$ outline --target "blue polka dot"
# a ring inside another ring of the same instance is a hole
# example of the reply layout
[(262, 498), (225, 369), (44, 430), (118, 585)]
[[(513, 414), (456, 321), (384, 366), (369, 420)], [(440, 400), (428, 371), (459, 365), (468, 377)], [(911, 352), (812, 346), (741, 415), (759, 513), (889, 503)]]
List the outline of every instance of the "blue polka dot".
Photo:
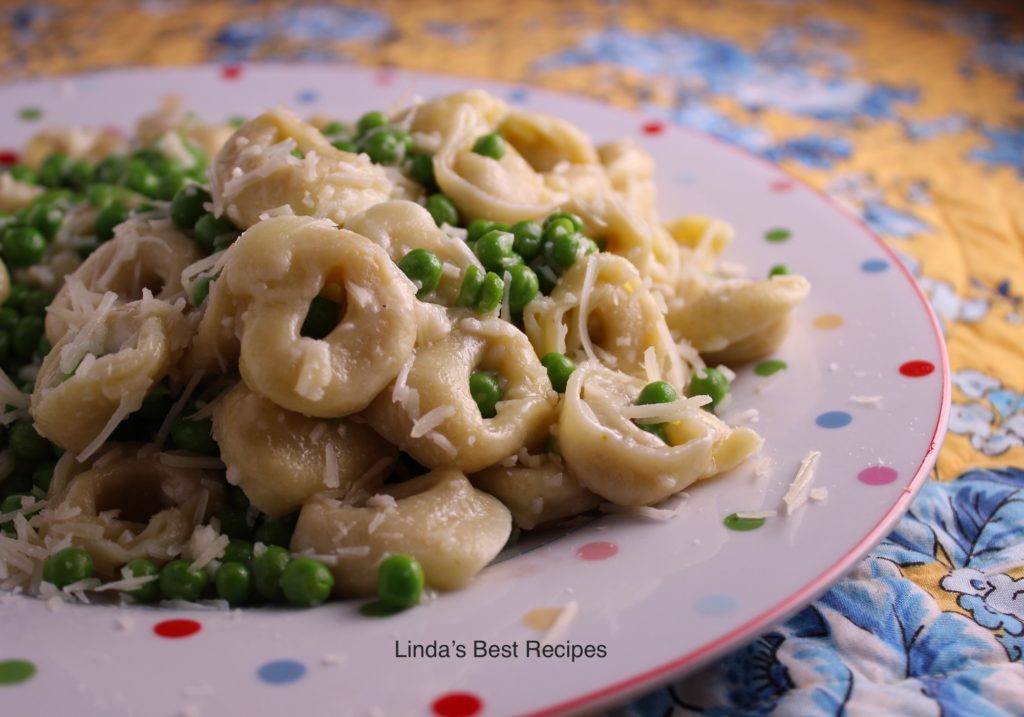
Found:
[(529, 96), (529, 91), (524, 88), (514, 88), (507, 93), (506, 98), (508, 102), (515, 104), (522, 104)]
[(676, 184), (684, 186), (692, 185), (697, 182), (697, 176), (687, 171), (683, 171), (675, 175), (674, 180)]
[(313, 103), (319, 98), (319, 94), (316, 90), (308, 89), (297, 91), (296, 98), (299, 103)]
[(860, 265), (861, 270), (867, 273), (877, 273), (885, 271), (889, 268), (890, 264), (887, 260), (875, 258), (866, 260)]
[(301, 662), (286, 659), (284, 660), (276, 660), (266, 663), (259, 668), (258, 673), (259, 678), (264, 682), (270, 684), (288, 684), (296, 681), (302, 678), (307, 672), (307, 668)]
[(700, 613), (707, 615), (725, 615), (734, 612), (737, 607), (737, 603), (736, 599), (729, 595), (721, 594), (709, 594), (698, 599), (694, 605), (695, 609)]
[(828, 411), (817, 416), (815, 421), (818, 426), (831, 429), (844, 427), (852, 422), (853, 418), (851, 414), (843, 411)]

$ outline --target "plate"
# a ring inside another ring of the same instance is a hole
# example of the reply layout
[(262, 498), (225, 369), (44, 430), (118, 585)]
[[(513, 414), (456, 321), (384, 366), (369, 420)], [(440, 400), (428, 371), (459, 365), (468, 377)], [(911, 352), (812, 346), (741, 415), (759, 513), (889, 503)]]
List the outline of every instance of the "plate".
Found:
[[(250, 65), (116, 71), (0, 87), (0, 149), (14, 151), (42, 125), (80, 123), (129, 132), (134, 120), (172, 92), (210, 121), (281, 105), (342, 117), (478, 85), (520, 106), (565, 117), (600, 141), (630, 136), (656, 156), (660, 207), (665, 217), (703, 212), (732, 222), (738, 237), (725, 256), (759, 277), (780, 262), (809, 277), (814, 291), (795, 314), (791, 333), (775, 357), (787, 367), (774, 373), (752, 366), (739, 370), (727, 416), (755, 408), (765, 441), (766, 471), (747, 466), (688, 491), (670, 521), (612, 514), (522, 543), (484, 571), (472, 586), (391, 618), (364, 618), (354, 600), (305, 611), (261, 609), (228, 612), (62, 605), (55, 611), (39, 600), (3, 595), (0, 694), (4, 714), (153, 715), (416, 715), (448, 717), (573, 714), (618, 702), (704, 664), (807, 603), (843, 573), (896, 523), (931, 467), (945, 427), (949, 398), (948, 364), (939, 326), (911, 276), (890, 250), (842, 208), (772, 165), (707, 137), (640, 115), (577, 98), (523, 87), (401, 72), (314, 65)], [(785, 516), (780, 500), (806, 453), (822, 452), (813, 485), (827, 489), (827, 498)], [(735, 512), (776, 510), (780, 515), (760, 520), (728, 528), (725, 519)]]

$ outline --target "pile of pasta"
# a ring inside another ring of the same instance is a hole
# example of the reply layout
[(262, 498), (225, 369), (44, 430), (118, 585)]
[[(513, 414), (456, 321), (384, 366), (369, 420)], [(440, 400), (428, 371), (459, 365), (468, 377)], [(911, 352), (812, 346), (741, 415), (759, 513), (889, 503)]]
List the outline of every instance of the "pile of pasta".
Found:
[[(112, 237), (81, 261), (58, 253), (34, 278), (58, 291), (44, 320), (51, 349), (37, 370), (30, 398), (4, 377), (5, 422), (30, 415), (38, 433), (64, 450), (48, 490), (30, 516), (10, 516), (14, 535), (0, 536), (0, 586), (37, 591), (45, 558), (70, 544), (87, 548), (99, 579), (118, 579), (120, 566), (140, 556), (160, 564), (183, 555), (212, 570), (228, 545), (218, 517), (231, 490), (241, 489), (255, 512), (273, 518), (298, 514), (289, 551), (325, 558), (338, 596), (373, 595), (379, 562), (397, 552), (417, 558), (432, 589), (462, 588), (504, 548), (515, 530), (541, 529), (605, 505), (650, 506), (736, 466), (760, 450), (762, 440), (751, 428), (729, 425), (707, 408), (708, 396), (685, 394), (692, 378), (708, 366), (740, 364), (770, 352), (784, 339), (792, 309), (809, 293), (806, 279), (793, 275), (741, 279), (716, 264), (732, 233), (728, 224), (698, 215), (663, 224), (656, 211), (652, 158), (628, 138), (597, 146), (579, 129), (557, 118), (513, 108), (483, 91), (465, 91), (395, 111), (387, 120), (412, 138), (407, 151), (431, 157), (434, 187), (458, 209), (458, 226), (438, 221), (425, 206), (430, 192), (401, 161), (384, 165), (328, 141), (321, 121), (306, 122), (287, 109), (273, 109), (236, 128), (198, 127), (181, 112), (143, 119), (136, 140), (143, 147), (187, 136), (210, 147), (207, 211), (238, 230), (208, 253), (169, 217), (168, 203), (156, 201), (115, 227)], [(466, 239), (469, 221), (540, 221), (556, 212), (572, 213), (602, 248), (582, 243), (575, 261), (519, 311), (510, 310), (507, 273), (503, 301), (486, 311), (458, 300), (467, 272), (486, 270)], [(136, 441), (119, 440), (118, 431), (159, 388), (173, 400), (155, 435)], [(182, 418), (211, 421), (216, 455), (201, 455), (167, 445), (168, 432)], [(438, 283), (427, 291), (398, 265), (417, 248), (431, 252), (443, 265)], [(470, 377), (483, 370), (499, 378), (503, 390), (492, 417), (485, 417), (470, 391)], [(302, 335), (303, 323), (319, 296), (341, 307), (337, 321), (321, 338)], [(555, 351), (576, 364), (562, 394), (556, 391), (540, 358)], [(638, 393), (653, 381), (665, 381), (679, 391), (675, 400), (638, 406)], [(497, 133), (507, 147), (498, 159), (472, 150), (479, 137)], [(99, 136), (63, 150), (96, 159), (117, 148), (97, 146)], [(655, 421), (668, 427), (666, 438), (644, 428)]]

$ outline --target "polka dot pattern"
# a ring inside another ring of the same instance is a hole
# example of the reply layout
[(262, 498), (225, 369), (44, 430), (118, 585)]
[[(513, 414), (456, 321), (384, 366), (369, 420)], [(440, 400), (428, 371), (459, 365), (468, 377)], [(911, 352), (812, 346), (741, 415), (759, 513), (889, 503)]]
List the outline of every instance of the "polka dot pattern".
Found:
[(879, 273), (887, 271), (891, 265), (887, 260), (878, 258), (872, 258), (861, 263), (860, 267), (861, 271), (871, 274)]
[(9, 659), (0, 661), (0, 686), (20, 684), (29, 680), (35, 675), (37, 670), (34, 664), (26, 660), (20, 659)]
[(260, 681), (272, 685), (281, 685), (293, 683), (303, 678), (307, 671), (306, 665), (298, 661), (289, 659), (281, 659), (268, 662), (262, 665), (257, 672)]
[(769, 359), (759, 363), (755, 366), (754, 371), (757, 375), (765, 377), (773, 375), (788, 368), (788, 364), (784, 361), (779, 359)]
[(664, 122), (657, 120), (652, 120), (642, 125), (642, 132), (647, 135), (651, 136), (658, 135), (664, 132), (665, 126)]
[(37, 121), (43, 117), (43, 112), (41, 108), (32, 106), (27, 106), (22, 108), (18, 112), (18, 117), (23, 121)]
[(158, 636), (169, 639), (178, 639), (192, 636), (201, 631), (202, 627), (200, 623), (194, 620), (188, 619), (174, 619), (158, 622), (153, 628), (153, 632)]
[(774, 228), (767, 230), (764, 234), (764, 240), (775, 243), (786, 241), (791, 238), (792, 232), (788, 229), (779, 227), (781, 228)]
[(19, 160), (19, 154), (12, 150), (0, 150), (0, 166), (7, 166), (17, 164)]
[(837, 314), (830, 313), (828, 314), (823, 314), (818, 316), (812, 321), (812, 325), (819, 330), (831, 330), (840, 327), (844, 322), (843, 317)]
[(233, 64), (226, 65), (221, 68), (221, 77), (225, 80), (237, 80), (241, 78), (244, 71), (242, 65)]
[(304, 89), (296, 92), (296, 100), (300, 103), (307, 104), (316, 102), (320, 96), (316, 90), (310, 89)]
[(616, 555), (619, 549), (616, 543), (605, 541), (595, 541), (584, 545), (579, 548), (576, 553), (577, 557), (585, 561), (600, 561), (608, 559)]
[(781, 193), (787, 192), (793, 189), (795, 185), (790, 179), (780, 179), (772, 182), (769, 187), (772, 192)]
[(731, 530), (739, 532), (745, 532), (755, 530), (763, 526), (766, 522), (765, 518), (755, 518), (741, 517), (736, 513), (732, 513), (723, 520), (725, 527)]
[(930, 374), (935, 370), (935, 366), (931, 362), (920, 360), (912, 360), (900, 365), (899, 372), (906, 377), (917, 378), (926, 376)]
[(876, 486), (885, 485), (894, 482), (898, 477), (898, 472), (888, 466), (871, 466), (860, 471), (857, 475), (859, 481), (867, 485)]
[(540, 607), (532, 610), (526, 613), (522, 620), (523, 624), (527, 627), (534, 630), (543, 631), (550, 629), (562, 612), (562, 608), (552, 607)]
[(711, 616), (718, 616), (727, 615), (735, 611), (738, 606), (737, 600), (732, 596), (725, 594), (709, 594), (698, 599), (694, 605), (694, 609), (701, 614)]
[(431, 706), (434, 715), (438, 717), (472, 717), (481, 713), (483, 706), (482, 700), (474, 694), (466, 692), (455, 692), (446, 694), (435, 700)]
[(820, 427), (830, 429), (835, 429), (844, 427), (848, 425), (852, 422), (853, 418), (850, 413), (843, 411), (830, 411), (819, 414), (814, 421)]

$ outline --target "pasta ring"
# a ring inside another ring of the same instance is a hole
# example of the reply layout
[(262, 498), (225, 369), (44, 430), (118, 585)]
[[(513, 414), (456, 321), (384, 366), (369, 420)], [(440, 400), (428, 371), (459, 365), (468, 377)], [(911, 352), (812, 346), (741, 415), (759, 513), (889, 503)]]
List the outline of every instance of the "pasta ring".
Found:
[[(226, 282), (237, 309), (235, 330), (240, 339), (239, 371), (249, 387), (281, 406), (309, 416), (339, 417), (363, 410), (398, 373), (412, 351), (416, 338), (414, 286), (377, 245), (360, 235), (337, 228), (323, 220), (283, 216), (265, 220), (247, 231), (236, 241), (219, 283)], [(346, 306), (341, 322), (322, 340), (303, 337), (299, 333), (311, 301), (325, 290), (335, 290)]]
[(362, 505), (348, 505), (326, 494), (311, 500), (303, 507), (290, 545), (292, 552), (311, 551), (315, 554), (336, 556), (337, 561), (332, 570), (335, 576), (334, 593), (343, 596), (370, 596), (376, 594), (378, 565), (388, 554), (405, 553), (415, 558), (422, 564), (427, 586), (440, 590), (454, 590), (463, 587), (501, 551), (511, 532), (511, 516), (499, 500), (474, 488), (462, 473), (454, 470), (437, 470), (403, 483), (382, 488), (379, 494)]
[(585, 488), (573, 474), (569, 472), (561, 461), (545, 457), (539, 465), (532, 467), (518, 465), (509, 467), (496, 465), (469, 477), (474, 485), (499, 499), (510, 510), (515, 525), (524, 530), (545, 526), (596, 508), (600, 502), (598, 496)]

